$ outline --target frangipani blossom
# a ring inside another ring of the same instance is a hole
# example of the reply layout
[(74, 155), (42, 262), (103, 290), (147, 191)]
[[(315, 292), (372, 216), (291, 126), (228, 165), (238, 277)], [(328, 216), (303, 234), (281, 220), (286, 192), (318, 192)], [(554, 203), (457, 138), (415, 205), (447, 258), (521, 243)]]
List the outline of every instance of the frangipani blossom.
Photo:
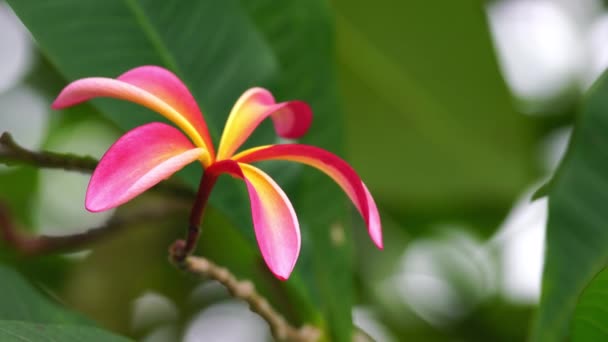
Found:
[(292, 271), (299, 253), (301, 241), (298, 221), (291, 203), (281, 188), (266, 173), (250, 164), (260, 161), (278, 159), (294, 161), (314, 167), (330, 176), (346, 193), (365, 220), (371, 238), (378, 248), (382, 248), (382, 237), (380, 219), (376, 205), (367, 188), (352, 168), (343, 160), (327, 151), (312, 146), (297, 144), (283, 144), (257, 147), (234, 154), (256, 128), (265, 118), (270, 117), (279, 136), (291, 139), (299, 138), (308, 131), (312, 118), (311, 109), (305, 102), (296, 101), (276, 103), (270, 92), (262, 88), (250, 88), (238, 99), (229, 116), (216, 153), (203, 116), (188, 88), (170, 71), (156, 66), (143, 66), (131, 70), (115, 79), (99, 77), (86, 78), (74, 81), (62, 91), (52, 105), (53, 109), (61, 109), (98, 97), (109, 97), (135, 102), (161, 114), (183, 131), (164, 123), (149, 123), (131, 130), (116, 141), (103, 156), (92, 176), (86, 193), (85, 206), (91, 212), (104, 211), (124, 204), (190, 163), (198, 161), (205, 170), (191, 219), (191, 225), (198, 229), (203, 208), (217, 177), (226, 173), (243, 180), (248, 190), (256, 238), (262, 255), (270, 270), (280, 279), (287, 279)]

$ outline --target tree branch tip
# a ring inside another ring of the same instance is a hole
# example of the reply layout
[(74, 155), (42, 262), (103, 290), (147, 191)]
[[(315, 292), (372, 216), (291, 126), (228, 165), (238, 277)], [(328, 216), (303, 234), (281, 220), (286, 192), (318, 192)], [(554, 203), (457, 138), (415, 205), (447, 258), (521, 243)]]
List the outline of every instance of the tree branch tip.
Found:
[(181, 269), (188, 269), (192, 267), (192, 265), (188, 265), (188, 261), (186, 260), (186, 256), (184, 252), (186, 244), (185, 240), (179, 239), (170, 245), (169, 250), (169, 261), (177, 267)]

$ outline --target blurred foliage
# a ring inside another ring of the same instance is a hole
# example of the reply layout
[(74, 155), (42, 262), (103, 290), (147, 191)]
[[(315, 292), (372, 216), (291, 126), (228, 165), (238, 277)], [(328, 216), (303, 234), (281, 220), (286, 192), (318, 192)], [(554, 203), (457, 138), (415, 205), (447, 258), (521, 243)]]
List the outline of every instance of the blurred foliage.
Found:
[(54, 340), (68, 342), (78, 342), (82, 341), (99, 342), (125, 342), (132, 341), (127, 339), (93, 327), (52, 324), (41, 324), (18, 321), (0, 321), (0, 338), (5, 341), (31, 341)]
[[(572, 123), (574, 106), (552, 108), (552, 115), (531, 117), (519, 113), (498, 69), (482, 1), (446, 2), (383, 0), (372, 3), (331, 0), (288, 1), (258, 0), (197, 1), (157, 0), (61, 1), (7, 0), (36, 40), (40, 55), (26, 81), (51, 100), (68, 81), (87, 76), (114, 77), (137, 65), (154, 64), (169, 68), (185, 81), (204, 112), (215, 142), (233, 103), (246, 88), (257, 85), (269, 88), (278, 100), (301, 99), (310, 103), (316, 115), (310, 132), (302, 141), (337, 153), (353, 164), (377, 200), (383, 220), (385, 250), (379, 253), (370, 243), (361, 220), (338, 187), (318, 171), (282, 162), (266, 162), (263, 166), (285, 190), (294, 205), (302, 230), (302, 253), (290, 281), (280, 283), (267, 271), (255, 243), (245, 187), (229, 177), (221, 178), (213, 194), (197, 252), (227, 267), (239, 277), (249, 279), (291, 323), (312, 323), (324, 329), (326, 340), (349, 341), (353, 332), (351, 313), (354, 305), (371, 308), (394, 340), (437, 341), (513, 341), (527, 338), (533, 307), (506, 301), (492, 285), (478, 282), (480, 273), (497, 283), (500, 269), (491, 252), (479, 256), (473, 248), (494, 234), (518, 196), (541, 175), (536, 148), (547, 132)], [(7, 319), (52, 324), (43, 329), (58, 340), (108, 340), (98, 328), (54, 324), (93, 324), (90, 320), (72, 321), (72, 312), (49, 303), (47, 297), (54, 297), (94, 320), (100, 327), (141, 340), (158, 326), (134, 329), (132, 303), (144, 293), (157, 293), (177, 307), (177, 317), (161, 318), (158, 323), (177, 327), (176, 339), (182, 336), (190, 321), (207, 306), (226, 298), (225, 292), (211, 300), (196, 300), (200, 281), (179, 272), (166, 261), (168, 245), (186, 231), (187, 210), (150, 225), (137, 225), (95, 245), (91, 251), (79, 257), (49, 256), (33, 259), (19, 257), (2, 244), (0, 259), (45, 290), (43, 297), (14, 272), (0, 268), (4, 292), (0, 292), (0, 330), (37, 340), (37, 325), (3, 321)], [(597, 272), (605, 266), (608, 237), (603, 230), (607, 169), (604, 153), (608, 83), (605, 76), (585, 98), (567, 157), (557, 174), (538, 194), (550, 196), (546, 267), (540, 308), (532, 336), (535, 341), (558, 341), (594, 333), (584, 317), (597, 314), (583, 304), (605, 299), (591, 290), (605, 286), (600, 274), (585, 292), (576, 311), (572, 335), (569, 329), (578, 297)], [(430, 276), (438, 269), (463, 306), (451, 308), (461, 315), (439, 323), (426, 320), (395, 288), (407, 248), (425, 239), (453, 248), (428, 265)], [(47, 148), (83, 123), (115, 128), (118, 133), (163, 118), (141, 107), (121, 101), (103, 99), (53, 114), (43, 146)], [(20, 228), (35, 230), (46, 225), (37, 219), (41, 174), (31, 167), (15, 167), (0, 171), (0, 200), (8, 203)], [(168, 200), (149, 193), (118, 210), (126, 212), (145, 206), (163, 206)], [(277, 142), (270, 124), (264, 122), (245, 146)], [(440, 233), (443, 224), (467, 231), (467, 244), (457, 244)], [(196, 188), (202, 170), (195, 165), (179, 173), (177, 180)], [(16, 298), (33, 299), (39, 316), (25, 317)], [(65, 317), (66, 321), (41, 321), (38, 317)]]
[(2, 279), (0, 297), (2, 304), (0, 308), (0, 340), (7, 341), (19, 340), (26, 341), (54, 340), (67, 341), (128, 341), (128, 340), (93, 327), (90, 321), (79, 314), (68, 311), (61, 306), (51, 302), (25, 281), (18, 273), (4, 265), (0, 265), (0, 279)]
[(373, 6), (345, 1), (334, 1), (337, 13), (337, 49), (344, 108), (349, 117), (345, 122), (349, 155), (355, 167), (367, 182), (388, 203), (384, 206), (408, 221), (417, 216), (439, 216), (454, 217), (455, 213), (470, 212), (476, 220), (486, 211), (495, 216), (478, 229), (485, 234), (491, 234), (505, 208), (529, 181), (534, 173), (530, 160), (532, 143), (531, 126), (524, 116), (516, 114), (494, 58), (482, 6), (472, 3), (449, 2), (436, 7), (425, 1), (396, 1), (385, 0)]
[(605, 327), (608, 326), (608, 311), (607, 307), (608, 301), (608, 273), (605, 268), (594, 277), (594, 278), (583, 291), (577, 303), (571, 327), (572, 331), (571, 336), (571, 340), (576, 342), (581, 341), (601, 341), (608, 339), (608, 332)]
[(546, 256), (541, 304), (533, 336), (535, 340), (544, 341), (560, 340), (570, 335), (569, 330), (570, 322), (578, 297), (590, 280), (605, 266), (608, 259), (608, 232), (605, 228), (608, 219), (604, 204), (608, 198), (608, 164), (605, 157), (605, 146), (608, 142), (605, 131), (608, 126), (608, 103), (605, 96), (608, 91), (608, 76), (603, 75), (589, 91), (584, 101), (568, 151), (550, 186), (549, 195), (549, 214), (547, 230)]

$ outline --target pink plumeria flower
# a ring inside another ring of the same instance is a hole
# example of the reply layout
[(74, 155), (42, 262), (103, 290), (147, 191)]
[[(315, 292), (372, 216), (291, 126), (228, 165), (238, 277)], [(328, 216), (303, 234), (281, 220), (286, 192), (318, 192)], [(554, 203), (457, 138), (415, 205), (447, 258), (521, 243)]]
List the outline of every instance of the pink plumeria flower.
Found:
[[(149, 123), (131, 130), (116, 141), (103, 156), (92, 176), (87, 190), (85, 202), (86, 209), (92, 212), (104, 211), (124, 204), (192, 162), (199, 161), (205, 170), (199, 194), (198, 204), (203, 208), (215, 181), (220, 174), (226, 173), (245, 181), (249, 195), (256, 238), (262, 255), (270, 270), (280, 279), (287, 279), (292, 271), (299, 253), (301, 241), (298, 221), (292, 205), (281, 188), (266, 173), (250, 164), (259, 161), (279, 159), (299, 162), (314, 167), (327, 174), (344, 190), (364, 219), (372, 240), (379, 249), (383, 247), (380, 219), (376, 205), (367, 188), (352, 168), (340, 158), (320, 148), (299, 144), (284, 144), (263, 146), (246, 150), (234, 155), (237, 150), (265, 118), (270, 117), (279, 136), (290, 139), (300, 138), (308, 129), (312, 119), (311, 109), (305, 102), (297, 101), (276, 103), (270, 92), (261, 88), (250, 88), (238, 99), (229, 116), (216, 154), (206, 123), (197, 104), (185, 85), (171, 71), (155, 66), (143, 66), (128, 71), (116, 79), (97, 77), (79, 79), (65, 87), (51, 106), (55, 109), (66, 108), (97, 97), (111, 97), (134, 102), (159, 113), (172, 122), (184, 132), (164, 123)], [(191, 219), (198, 228), (201, 212), (198, 218)]]

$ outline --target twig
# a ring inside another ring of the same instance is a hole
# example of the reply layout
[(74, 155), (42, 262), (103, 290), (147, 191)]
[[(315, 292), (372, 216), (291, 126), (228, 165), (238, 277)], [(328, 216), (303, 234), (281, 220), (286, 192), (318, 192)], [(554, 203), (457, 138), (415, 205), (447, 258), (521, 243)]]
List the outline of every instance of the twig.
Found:
[[(16, 164), (27, 165), (43, 168), (62, 169), (68, 171), (74, 171), (87, 174), (93, 172), (98, 164), (98, 160), (89, 156), (81, 156), (73, 154), (67, 154), (45, 151), (37, 152), (29, 150), (19, 145), (8, 132), (4, 132), (0, 137), (0, 164), (12, 165)], [(192, 199), (195, 195), (194, 191), (190, 188), (184, 185), (170, 181), (164, 181), (152, 188), (159, 192), (170, 194), (182, 198)]]
[(232, 296), (239, 298), (247, 302), (251, 310), (259, 315), (268, 323), (275, 338), (280, 341), (296, 341), (300, 342), (309, 341), (317, 341), (320, 337), (321, 333), (317, 328), (307, 325), (305, 325), (298, 329), (289, 324), (281, 314), (274, 310), (265, 298), (256, 292), (255, 288), (252, 282), (247, 280), (240, 281), (227, 269), (217, 265), (205, 258), (193, 256), (188, 256), (179, 266), (188, 272), (216, 280), (229, 290)]
[(95, 158), (79, 156), (72, 154), (63, 154), (51, 152), (36, 152), (30, 151), (18, 145), (7, 131), (0, 136), (0, 162), (10, 165), (15, 164), (24, 164), (48, 168), (57, 168), (71, 171), (75, 171), (85, 173), (91, 173), (95, 168), (98, 162)]
[(59, 252), (66, 252), (79, 250), (83, 249), (92, 243), (135, 223), (157, 221), (162, 218), (166, 217), (179, 210), (184, 210), (184, 207), (174, 206), (164, 206), (162, 210), (156, 208), (153, 210), (143, 210), (125, 217), (116, 216), (111, 219), (104, 225), (90, 229), (82, 233), (62, 236), (29, 235), (16, 228), (11, 218), (7, 209), (4, 205), (0, 204), (0, 235), (6, 243), (7, 243), (18, 252), (24, 255), (31, 256)]

